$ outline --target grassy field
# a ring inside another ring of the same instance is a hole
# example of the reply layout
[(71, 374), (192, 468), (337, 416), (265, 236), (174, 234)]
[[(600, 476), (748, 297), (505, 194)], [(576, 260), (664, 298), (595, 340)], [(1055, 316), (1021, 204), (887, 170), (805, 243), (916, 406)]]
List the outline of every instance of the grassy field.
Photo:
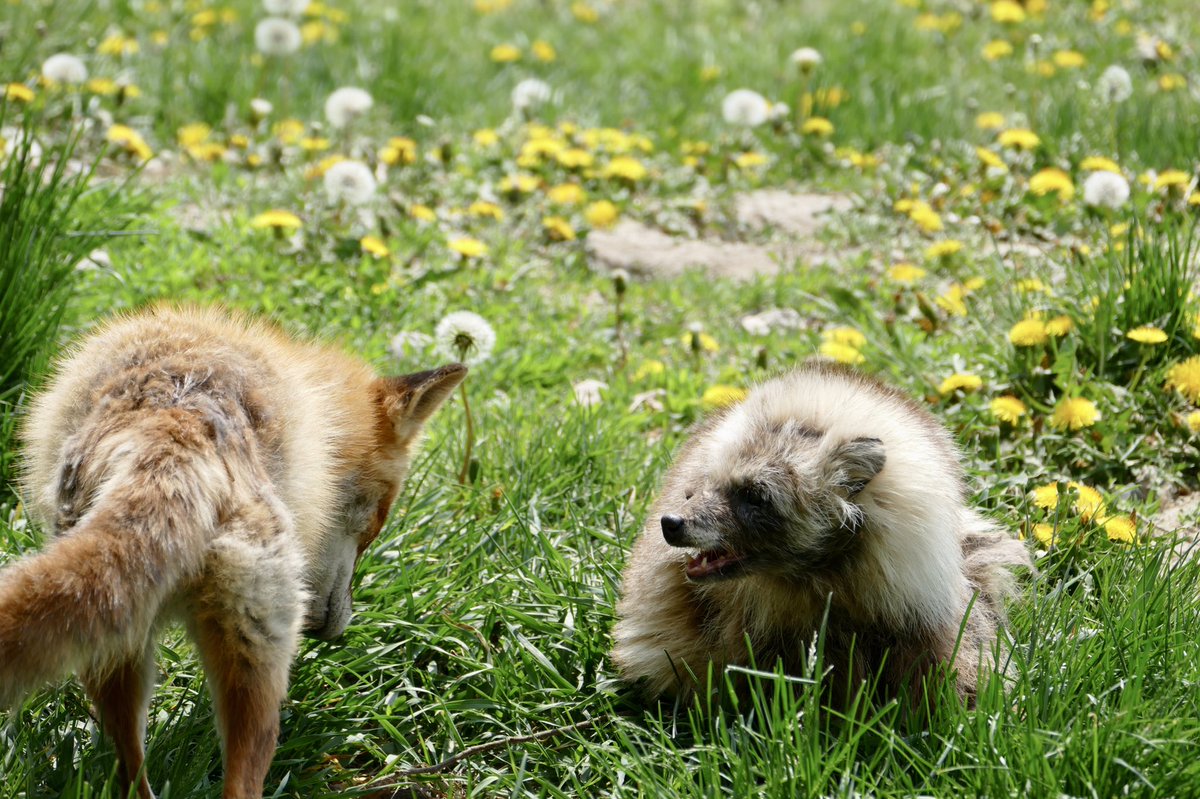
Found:
[[(255, 3), (160, 0), (0, 0), (1, 181), (0, 288), (4, 470), (19, 460), (11, 430), (53, 352), (106, 315), (159, 300), (214, 302), (275, 317), (286, 329), (343, 343), (388, 372), (415, 371), (449, 359), (428, 339), (447, 312), (473, 310), (495, 327), (497, 347), (468, 379), (477, 437), (467, 485), (456, 482), (465, 446), (464, 407), (457, 400), (439, 414), (390, 524), (359, 567), (356, 620), (340, 642), (306, 642), (295, 665), (268, 796), (878, 796), (1189, 797), (1200, 793), (1200, 568), (1152, 524), (1161, 509), (1196, 488), (1200, 457), (1200, 313), (1194, 221), (1200, 210), (1200, 23), (1185, 0), (739, 2), (643, 0), (428, 0), (310, 4), (263, 54), (255, 30), (268, 13)], [(925, 725), (869, 698), (835, 712), (793, 675), (751, 673), (752, 690), (680, 707), (642, 705), (606, 659), (621, 568), (672, 452), (702, 414), (760, 380), (813, 356), (855, 363), (920, 398), (953, 430), (965, 453), (975, 503), (1029, 543), (1038, 564), (1012, 611), (1010, 680), (989, 682), (972, 710), (944, 700)], [(737, 282), (693, 272), (674, 280), (616, 280), (588, 258), (587, 234), (630, 218), (678, 236), (769, 244), (787, 236), (739, 224), (733, 198), (762, 186), (848, 194), (856, 205), (820, 231), (815, 245), (835, 258), (784, 264), (779, 274)], [(115, 797), (114, 760), (74, 682), (47, 689), (0, 719), (0, 797)], [(220, 752), (199, 662), (181, 632), (165, 637), (148, 735), (149, 777), (161, 797), (219, 796)], [(0, 564), (41, 541), (8, 489), (0, 491)], [(743, 86), (766, 97), (760, 126), (725, 119), (721, 101)], [(344, 126), (325, 101), (340, 86), (365, 88), (374, 105)], [(373, 178), (352, 174), (361, 199), (325, 182), (340, 160), (365, 164)], [(776, 308), (798, 312), (799, 326), (761, 329), (743, 319)], [(512, 91), (529, 77), (546, 82), (546, 101), (514, 109)], [(82, 58), (87, 77), (45, 60), (59, 52)], [(489, 743), (433, 774), (410, 772)], [(811, 68), (791, 61), (800, 46), (821, 53)], [(602, 382), (598, 401), (587, 401), (587, 380)]]

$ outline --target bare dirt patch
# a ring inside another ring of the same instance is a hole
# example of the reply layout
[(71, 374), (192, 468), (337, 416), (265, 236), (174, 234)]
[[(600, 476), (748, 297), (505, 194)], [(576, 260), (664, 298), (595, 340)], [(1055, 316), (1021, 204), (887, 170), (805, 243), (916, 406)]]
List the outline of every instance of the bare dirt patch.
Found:
[(815, 236), (833, 215), (851, 208), (850, 198), (839, 195), (799, 194), (777, 190), (760, 190), (735, 197), (734, 209), (738, 223), (754, 230), (770, 230), (779, 234), (766, 244), (723, 240), (715, 237), (689, 238), (674, 236), (630, 219), (621, 220), (612, 230), (591, 232), (587, 239), (587, 249), (594, 267), (610, 270), (622, 269), (639, 276), (654, 278), (675, 278), (690, 269), (700, 269), (710, 276), (745, 280), (760, 275), (773, 275), (795, 263), (820, 264), (829, 262), (833, 257)]

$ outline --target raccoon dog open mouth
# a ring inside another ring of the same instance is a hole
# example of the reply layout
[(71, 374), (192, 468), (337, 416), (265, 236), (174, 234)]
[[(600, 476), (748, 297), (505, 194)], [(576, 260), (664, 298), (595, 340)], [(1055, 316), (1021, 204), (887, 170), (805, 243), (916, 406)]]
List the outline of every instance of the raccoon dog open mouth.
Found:
[(735, 576), (741, 572), (744, 566), (745, 558), (732, 552), (721, 550), (699, 551), (688, 559), (685, 565), (685, 573), (688, 579), (695, 581), (722, 579)]

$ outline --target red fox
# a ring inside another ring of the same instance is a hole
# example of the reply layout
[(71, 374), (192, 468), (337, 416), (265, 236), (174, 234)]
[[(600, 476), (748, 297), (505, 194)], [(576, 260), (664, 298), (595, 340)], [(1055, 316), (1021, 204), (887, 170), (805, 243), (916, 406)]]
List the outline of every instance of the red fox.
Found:
[(330, 347), (296, 340), (267, 325), (218, 310), (160, 308), (111, 322), (76, 346), (32, 406), (23, 431), (27, 457), (23, 486), (30, 515), (54, 535), (47, 547), (0, 570), (0, 708), (11, 706), (30, 690), (69, 671), (78, 673), (119, 753), (121, 779), (143, 799), (153, 796), (143, 768), (146, 713), (153, 681), (155, 632), (168, 621), (182, 618), (197, 645), (213, 696), (223, 747), (226, 799), (260, 797), (279, 731), (279, 709), (301, 632), (326, 640), (338, 636), (351, 620), (351, 577), (359, 556), (377, 536), (397, 495), (423, 425), (467, 374), (460, 363), (402, 377), (378, 377), (369, 366)]

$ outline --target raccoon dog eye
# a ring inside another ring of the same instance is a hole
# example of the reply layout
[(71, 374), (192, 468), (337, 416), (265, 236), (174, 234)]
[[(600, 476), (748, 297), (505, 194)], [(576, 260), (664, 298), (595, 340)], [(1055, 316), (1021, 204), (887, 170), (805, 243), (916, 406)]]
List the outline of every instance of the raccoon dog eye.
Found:
[(764, 508), (770, 505), (770, 500), (766, 493), (760, 486), (752, 485), (742, 487), (738, 492), (738, 499), (743, 504), (756, 509)]

